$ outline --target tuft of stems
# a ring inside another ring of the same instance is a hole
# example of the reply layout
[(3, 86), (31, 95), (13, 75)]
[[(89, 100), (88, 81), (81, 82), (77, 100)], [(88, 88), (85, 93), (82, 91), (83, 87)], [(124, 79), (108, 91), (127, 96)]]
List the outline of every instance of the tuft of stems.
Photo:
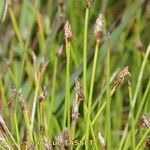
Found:
[[(88, 103), (88, 110), (87, 119), (86, 134), (86, 141), (89, 141), (89, 136), (90, 120), (91, 110), (92, 104), (91, 106), (92, 102), (93, 92), (94, 85), (94, 81), (96, 69), (97, 60), (99, 48), (100, 42), (100, 38), (102, 37), (96, 35), (100, 35), (100, 31), (101, 30), (102, 32), (102, 29), (100, 29), (99, 31), (98, 29), (96, 33), (95, 31), (96, 41), (96, 43), (94, 57), (92, 71), (91, 81), (90, 85), (90, 89)], [(96, 20), (95, 27), (96, 28), (98, 28), (99, 25), (101, 20), (99, 18)], [(88, 150), (88, 145), (87, 143), (86, 148)], [(96, 31), (96, 29), (94, 30)]]

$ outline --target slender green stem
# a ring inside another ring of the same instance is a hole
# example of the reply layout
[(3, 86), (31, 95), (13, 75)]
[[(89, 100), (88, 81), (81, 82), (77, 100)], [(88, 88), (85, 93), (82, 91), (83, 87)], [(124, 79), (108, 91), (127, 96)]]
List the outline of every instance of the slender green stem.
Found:
[[(57, 71), (58, 61), (58, 57), (56, 57), (54, 62), (54, 66), (53, 77), (52, 89), (51, 96), (50, 111), (49, 122), (51, 121), (51, 117), (52, 117), (53, 110), (55, 99), (56, 83)], [(54, 130), (52, 128), (49, 130)]]
[(25, 107), (25, 110), (23, 112), (25, 123), (26, 128), (29, 134), (30, 143), (31, 142), (33, 142), (33, 139), (31, 130), (29, 120), (28, 113)]
[(16, 112), (14, 112), (14, 120), (15, 126), (16, 136), (18, 144), (20, 144), (20, 138), (18, 124)]
[(145, 103), (146, 98), (150, 91), (150, 79), (148, 83), (145, 91), (141, 101), (139, 105), (139, 107), (137, 111), (137, 113), (135, 119), (135, 124), (136, 124), (142, 111), (144, 103)]
[[(67, 119), (68, 130), (70, 127), (70, 41), (66, 40), (66, 60), (67, 58), (66, 62), (67, 60), (66, 71), (66, 88), (65, 97), (65, 101), (64, 116), (63, 124), (63, 128), (64, 130), (66, 125), (66, 121)], [(67, 112), (68, 109), (68, 114)]]
[[(87, 119), (86, 134), (86, 140), (88, 143), (89, 139), (89, 134), (90, 120), (91, 109), (92, 105), (91, 107), (93, 94), (94, 80), (95, 76), (96, 66), (98, 54), (99, 47), (99, 43), (96, 43), (95, 51), (93, 64), (92, 73), (91, 82), (90, 86), (90, 90), (88, 102), (88, 112)], [(88, 144), (86, 144), (86, 149), (88, 150)]]
[(84, 25), (84, 43), (83, 47), (84, 45), (83, 50), (83, 89), (85, 98), (87, 98), (87, 39), (88, 25), (89, 12), (89, 8), (86, 8), (85, 16)]
[(107, 100), (106, 109), (106, 131), (107, 147), (109, 149), (111, 149), (111, 111), (110, 113), (111, 107), (110, 109), (111, 105), (111, 99), (110, 84), (110, 50), (109, 47), (107, 51), (106, 64), (106, 88), (107, 86), (106, 93), (106, 102)]
[(36, 105), (38, 97), (39, 87), (39, 81), (35, 81), (36, 83), (36, 87), (34, 96), (33, 105), (31, 117), (31, 131), (32, 133), (34, 123), (35, 113), (36, 109)]
[[(71, 132), (72, 130), (71, 134), (72, 132), (71, 139), (73, 142), (75, 135), (76, 123), (72, 122), (72, 128)], [(75, 145), (71, 144), (71, 148), (69, 149), (73, 150), (73, 146)]]
[(132, 145), (132, 150), (136, 149), (135, 148), (135, 134), (134, 121), (134, 110), (132, 100), (132, 92), (130, 84), (130, 82), (128, 86), (129, 94), (130, 106), (130, 110), (132, 114), (131, 121), (131, 126), (130, 124), (131, 128), (132, 142), (131, 141)]

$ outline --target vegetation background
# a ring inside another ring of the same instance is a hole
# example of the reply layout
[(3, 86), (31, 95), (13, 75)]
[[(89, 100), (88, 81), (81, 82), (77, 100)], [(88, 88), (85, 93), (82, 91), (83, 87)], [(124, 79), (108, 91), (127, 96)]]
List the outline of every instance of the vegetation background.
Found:
[[(129, 149), (133, 150), (146, 149), (150, 148), (150, 139), (148, 138), (150, 134), (150, 122), (149, 118), (150, 108), (150, 58), (149, 54), (150, 50), (150, 0), (94, 0), (92, 5), (87, 5), (88, 0), (4, 0), (0, 0), (0, 130), (0, 149), (69, 149), (83, 149), (96, 150), (100, 149), (105, 150), (125, 150)], [(101, 12), (103, 19), (103, 29), (100, 38), (100, 43), (97, 44), (94, 33), (95, 22)], [(73, 35), (71, 40), (65, 40), (64, 33), (64, 25), (67, 19), (70, 23)], [(65, 145), (65, 140), (79, 140), (69, 145)], [(119, 74), (127, 66), (127, 74)], [(118, 80), (119, 86), (114, 85)], [(88, 142), (92, 139), (92, 145)], [(87, 145), (82, 143), (87, 141)], [(56, 142), (60, 143), (58, 146)]]

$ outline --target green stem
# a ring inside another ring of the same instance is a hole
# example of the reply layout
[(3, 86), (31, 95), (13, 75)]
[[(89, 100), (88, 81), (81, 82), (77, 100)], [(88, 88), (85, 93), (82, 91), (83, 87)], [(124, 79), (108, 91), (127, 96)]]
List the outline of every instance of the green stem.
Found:
[(87, 39), (88, 25), (89, 12), (89, 8), (86, 8), (85, 16), (84, 25), (84, 43), (83, 47), (84, 45), (83, 50), (83, 89), (85, 98), (87, 98)]
[[(58, 57), (56, 57), (55, 60), (54, 65), (53, 78), (52, 88), (51, 97), (50, 109), (51, 113), (50, 111), (49, 121), (51, 121), (52, 117), (53, 110), (55, 99), (56, 83), (57, 71), (58, 61)], [(50, 132), (52, 132), (51, 129), (52, 131), (52, 126), (50, 129)]]
[(106, 102), (107, 100), (106, 109), (106, 129), (107, 137), (106, 135), (107, 142), (107, 146), (108, 150), (112, 149), (111, 148), (111, 111), (110, 113), (111, 107), (110, 109), (111, 105), (111, 99), (110, 84), (110, 50), (109, 47), (107, 51), (106, 64), (106, 88), (107, 86), (106, 95)]
[[(65, 98), (65, 102), (64, 115), (63, 128), (64, 130), (66, 125), (66, 121), (67, 119), (68, 130), (70, 127), (70, 41), (66, 40), (66, 57), (67, 61), (66, 72), (66, 87)], [(68, 114), (67, 112), (68, 109)]]
[(131, 123), (130, 127), (131, 125), (131, 129), (132, 143), (131, 141), (132, 145), (131, 143), (132, 147), (132, 150), (136, 149), (135, 148), (135, 134), (134, 121), (134, 110), (132, 100), (132, 92), (130, 84), (130, 82), (128, 86), (129, 94), (130, 106), (130, 110), (132, 115), (131, 119)]
[(34, 123), (35, 113), (36, 109), (36, 105), (38, 97), (39, 87), (39, 81), (35, 81), (37, 82), (36, 85), (35, 93), (33, 103), (33, 105), (31, 117), (31, 131), (32, 133)]
[[(25, 123), (26, 128), (29, 134), (30, 143), (31, 142), (33, 142), (33, 139), (31, 130), (29, 121), (28, 114), (27, 110), (24, 110), (23, 112)], [(26, 108), (25, 107), (25, 109), (26, 109)]]

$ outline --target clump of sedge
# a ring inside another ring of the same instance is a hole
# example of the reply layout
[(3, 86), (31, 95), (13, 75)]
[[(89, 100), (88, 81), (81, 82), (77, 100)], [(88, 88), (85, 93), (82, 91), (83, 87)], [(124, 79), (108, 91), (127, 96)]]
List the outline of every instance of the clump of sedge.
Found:
[(114, 87), (118, 87), (120, 84), (124, 82), (125, 78), (131, 76), (131, 73), (129, 71), (129, 67), (128, 66), (124, 68), (119, 74), (114, 82)]
[(98, 136), (99, 142), (102, 148), (102, 150), (106, 150), (106, 144), (104, 139), (100, 132), (99, 131)]
[(64, 26), (65, 36), (65, 40), (70, 41), (71, 41), (72, 37), (72, 32), (70, 23), (67, 21), (66, 22)]
[(99, 43), (100, 42), (101, 34), (102, 36), (103, 24), (103, 19), (102, 14), (100, 14), (96, 21), (94, 31), (96, 39), (96, 42)]

